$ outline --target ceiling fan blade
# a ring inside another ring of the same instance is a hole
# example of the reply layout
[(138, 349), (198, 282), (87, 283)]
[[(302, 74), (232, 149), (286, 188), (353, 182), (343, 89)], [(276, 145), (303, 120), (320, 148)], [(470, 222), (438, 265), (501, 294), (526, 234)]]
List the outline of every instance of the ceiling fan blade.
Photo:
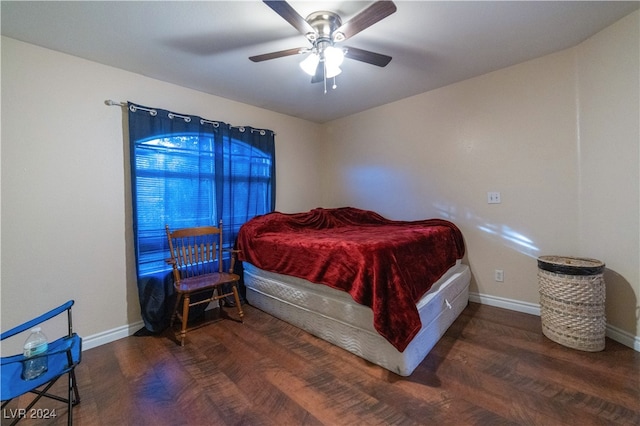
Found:
[(249, 57), (250, 60), (254, 62), (259, 62), (278, 58), (288, 56), (299, 54), (305, 51), (305, 48), (299, 47), (301, 48), (294, 48), (265, 54), (253, 56)]
[(397, 9), (393, 1), (377, 1), (342, 25), (333, 34), (343, 34), (336, 37), (334, 35), (334, 41), (342, 41), (347, 39), (394, 13)]
[(347, 50), (344, 57), (375, 65), (380, 67), (384, 67), (391, 61), (392, 57), (385, 55), (365, 50), (352, 47), (346, 47)]
[(324, 79), (324, 64), (323, 62), (319, 62), (316, 68), (316, 70), (315, 74), (312, 78), (311, 83), (315, 83), (322, 82)]
[(273, 10), (295, 28), (303, 35), (307, 35), (309, 33), (315, 33), (315, 31), (307, 21), (300, 15), (285, 1), (271, 1), (263, 0), (263, 2)]

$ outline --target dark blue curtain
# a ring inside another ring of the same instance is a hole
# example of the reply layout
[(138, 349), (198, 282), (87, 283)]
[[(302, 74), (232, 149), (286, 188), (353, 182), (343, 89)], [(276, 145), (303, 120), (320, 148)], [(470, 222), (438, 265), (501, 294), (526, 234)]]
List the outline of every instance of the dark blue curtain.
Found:
[(275, 152), (274, 133), (270, 130), (231, 126), (225, 123), (129, 103), (128, 107), (134, 239), (139, 296), (142, 316), (147, 331), (158, 332), (167, 327), (172, 307), (173, 290), (170, 269), (164, 260), (169, 257), (164, 224), (173, 229), (196, 226), (217, 225), (222, 219), (225, 245), (231, 248), (242, 224), (253, 217), (273, 211), (275, 207)]

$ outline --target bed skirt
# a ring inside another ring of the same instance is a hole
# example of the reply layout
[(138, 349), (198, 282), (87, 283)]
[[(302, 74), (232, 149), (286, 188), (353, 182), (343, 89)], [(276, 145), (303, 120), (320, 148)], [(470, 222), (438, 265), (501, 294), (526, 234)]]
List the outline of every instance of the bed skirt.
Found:
[(371, 308), (355, 303), (348, 293), (301, 279), (262, 270), (244, 261), (244, 279), (247, 300), (251, 305), (369, 361), (402, 376), (409, 376), (425, 357), (457, 317), (468, 304), (470, 274), (469, 267), (459, 262), (442, 276), (417, 304), (422, 324), (422, 329), (401, 353), (373, 329), (373, 314)]

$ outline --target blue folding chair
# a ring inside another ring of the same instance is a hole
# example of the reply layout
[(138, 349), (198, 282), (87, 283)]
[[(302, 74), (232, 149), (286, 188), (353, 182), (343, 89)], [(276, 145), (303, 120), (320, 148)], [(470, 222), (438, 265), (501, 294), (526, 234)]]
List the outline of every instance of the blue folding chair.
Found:
[[(66, 303), (40, 316), (1, 334), (0, 340), (4, 340), (34, 327), (66, 311), (68, 320), (68, 334), (48, 344), (47, 352), (38, 356), (42, 357), (46, 356), (48, 361), (48, 370), (40, 376), (30, 380), (23, 379), (22, 375), (25, 358), (22, 354), (1, 358), (0, 374), (3, 417), (13, 419), (12, 426), (20, 420), (31, 416), (31, 412), (55, 415), (55, 410), (47, 409), (48, 414), (32, 408), (41, 397), (51, 398), (68, 404), (68, 424), (72, 425), (72, 407), (81, 402), (76, 381), (74, 368), (81, 362), (82, 340), (72, 329), (72, 317), (71, 308), (75, 301), (71, 300)], [(68, 396), (62, 397), (48, 393), (50, 389), (60, 377), (68, 373)], [(32, 393), (38, 395), (26, 408), (5, 409), (11, 400), (27, 393)]]

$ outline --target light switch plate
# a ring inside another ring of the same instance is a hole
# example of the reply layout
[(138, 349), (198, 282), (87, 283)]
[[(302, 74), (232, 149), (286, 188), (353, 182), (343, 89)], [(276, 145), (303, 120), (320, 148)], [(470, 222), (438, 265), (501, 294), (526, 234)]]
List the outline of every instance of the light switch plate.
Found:
[(487, 195), (488, 203), (491, 204), (497, 204), (501, 203), (501, 197), (500, 192), (488, 192)]

